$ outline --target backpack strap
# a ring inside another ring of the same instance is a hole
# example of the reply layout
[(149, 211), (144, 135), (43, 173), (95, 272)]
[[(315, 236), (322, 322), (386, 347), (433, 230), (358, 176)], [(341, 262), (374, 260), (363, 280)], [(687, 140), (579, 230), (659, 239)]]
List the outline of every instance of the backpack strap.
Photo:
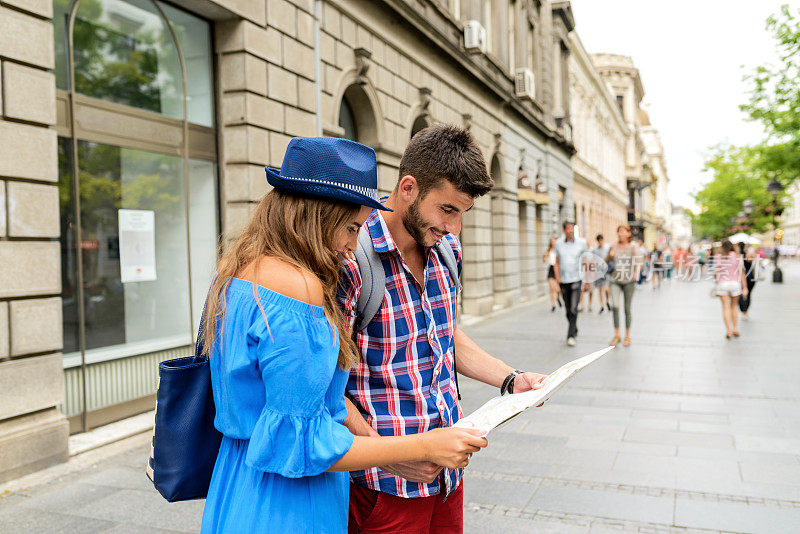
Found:
[[(359, 232), (355, 254), (362, 282), (361, 290), (358, 297), (353, 333), (363, 330), (370, 323), (377, 313), (384, 299), (385, 283), (385, 274), (380, 256), (374, 249), (374, 244), (366, 226), (362, 226)], [(455, 253), (449, 243), (442, 238), (435, 246), (440, 258), (447, 268), (452, 281), (458, 291), (461, 287), (458, 275), (457, 262)], [(458, 399), (461, 399), (454, 354), (454, 378)]]
[(458, 275), (458, 271), (457, 262), (453, 248), (450, 246), (449, 242), (442, 238), (436, 245), (436, 248), (440, 258), (447, 268), (451, 279), (458, 293), (461, 287)]
[(365, 225), (359, 231), (357, 245), (354, 253), (357, 261), (362, 282), (361, 289), (358, 297), (356, 315), (353, 332), (362, 331), (371, 321), (377, 313), (384, 299), (385, 281), (385, 274), (380, 256), (375, 252), (373, 241)]

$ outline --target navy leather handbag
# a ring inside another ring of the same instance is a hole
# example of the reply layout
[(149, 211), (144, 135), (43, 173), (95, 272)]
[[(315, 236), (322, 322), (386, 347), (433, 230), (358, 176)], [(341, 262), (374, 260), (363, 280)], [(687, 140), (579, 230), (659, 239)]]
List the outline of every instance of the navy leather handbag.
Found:
[(162, 496), (169, 502), (206, 498), (222, 435), (214, 426), (215, 409), (208, 357), (202, 354), (204, 331), (205, 308), (204, 308), (197, 337), (194, 356), (163, 361), (159, 365), (159, 383), (157, 388), (155, 422), (150, 456), (146, 470), (148, 476)]

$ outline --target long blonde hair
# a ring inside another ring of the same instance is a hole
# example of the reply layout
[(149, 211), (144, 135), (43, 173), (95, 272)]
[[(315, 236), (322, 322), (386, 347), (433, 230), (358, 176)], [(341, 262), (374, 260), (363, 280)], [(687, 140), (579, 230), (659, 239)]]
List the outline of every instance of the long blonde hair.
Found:
[[(339, 368), (348, 369), (356, 363), (355, 346), (349, 332), (345, 327), (343, 315), (337, 304), (336, 296), (341, 266), (337, 253), (333, 249), (333, 243), (336, 232), (348, 224), (358, 213), (360, 206), (321, 198), (301, 196), (274, 189), (262, 198), (246, 228), (228, 251), (222, 254), (216, 269), (217, 274), (209, 291), (205, 315), (204, 353), (209, 355), (214, 342), (221, 339), (226, 306), (225, 297), (231, 279), (246, 266), (264, 256), (274, 257), (316, 275), (322, 284), (324, 296), (323, 307), (325, 315), (330, 324), (338, 329), (340, 343), (338, 361)], [(267, 318), (253, 282), (253, 292), (265, 322)], [(220, 332), (216, 332), (217, 320), (220, 326)]]

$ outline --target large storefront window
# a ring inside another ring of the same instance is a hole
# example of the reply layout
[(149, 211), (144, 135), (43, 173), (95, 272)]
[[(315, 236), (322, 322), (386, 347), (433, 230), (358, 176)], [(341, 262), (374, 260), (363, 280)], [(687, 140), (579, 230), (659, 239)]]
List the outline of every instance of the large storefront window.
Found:
[[(218, 234), (218, 196), (210, 28), (207, 22), (167, 4), (150, 0), (55, 0), (56, 39), (61, 226), (64, 350), (67, 401), (62, 407), (76, 431), (147, 409), (147, 399), (155, 390), (157, 360), (189, 354), (216, 257)], [(72, 18), (72, 73), (69, 58), (69, 29)]]

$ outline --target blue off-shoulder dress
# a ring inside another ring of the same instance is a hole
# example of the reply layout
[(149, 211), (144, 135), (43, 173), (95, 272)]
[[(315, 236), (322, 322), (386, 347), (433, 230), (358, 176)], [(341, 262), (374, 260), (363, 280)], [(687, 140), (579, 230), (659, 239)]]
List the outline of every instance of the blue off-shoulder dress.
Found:
[(222, 333), (209, 358), (216, 411), (215, 426), (223, 435), (203, 514), (202, 529), (203, 533), (276, 532), (321, 532), (342, 533), (347, 532), (349, 477), (347, 472), (325, 472), (352, 447), (354, 437), (342, 424), (345, 418), (344, 389), (349, 374), (338, 367), (338, 333), (325, 318), (323, 308), (299, 301), (260, 286), (256, 288), (267, 322), (256, 300), (251, 282), (233, 278), (226, 295), (226, 310)]

